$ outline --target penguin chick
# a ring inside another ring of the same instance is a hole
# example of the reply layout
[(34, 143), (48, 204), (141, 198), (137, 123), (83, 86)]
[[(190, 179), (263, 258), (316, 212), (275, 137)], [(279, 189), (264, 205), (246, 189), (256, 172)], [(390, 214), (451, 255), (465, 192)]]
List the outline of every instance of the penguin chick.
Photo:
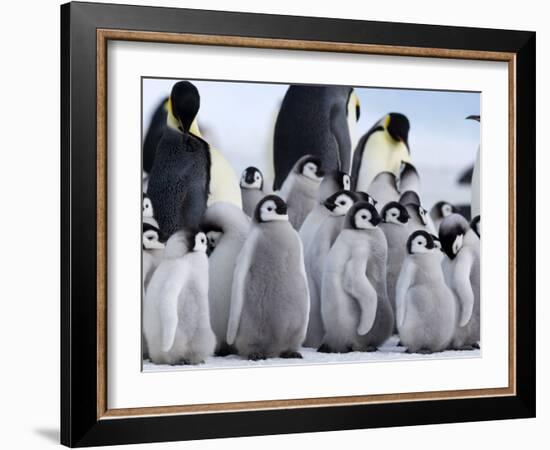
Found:
[(402, 192), (411, 191), (416, 192), (419, 196), (421, 190), (420, 181), (420, 177), (417, 170), (414, 165), (406, 161), (402, 161), (400, 169), (399, 180), (399, 191)]
[(445, 201), (439, 201), (432, 207), (429, 214), (431, 219), (434, 225), (435, 230), (437, 231), (439, 230), (439, 226), (442, 220), (446, 217), (454, 213), (457, 213), (458, 211), (456, 207), (450, 203)]
[(178, 82), (173, 86), (169, 101), (169, 118), (174, 117), (175, 125), (166, 127), (158, 145), (152, 169), (149, 178), (147, 194), (151, 200), (162, 235), (168, 238), (179, 229), (196, 229), (206, 208), (210, 182), (211, 157), (209, 145), (201, 138), (190, 132), (190, 128), (198, 111), (200, 103), (200, 97), (195, 86), (187, 82)]
[(397, 189), (397, 180), (395, 175), (390, 172), (381, 172), (375, 176), (368, 188), (367, 192), (377, 200), (377, 208), (379, 213), (387, 203), (394, 202), (399, 199), (399, 193)]
[(263, 175), (260, 170), (255, 167), (247, 167), (242, 174), (240, 182), (241, 196), (242, 200), (243, 210), (250, 218), (253, 215), (255, 208), (258, 203), (265, 195), (263, 191)]
[(366, 191), (375, 196), (369, 189), (370, 184), (377, 175), (382, 172), (390, 172), (398, 177), (401, 163), (410, 161), (410, 152), (408, 142), (408, 138), (410, 127), (409, 121), (405, 115), (398, 113), (389, 113), (378, 121), (359, 141), (354, 151), (352, 171), (353, 190)]
[(410, 217), (408, 224), (409, 230), (409, 234), (419, 229), (425, 230), (432, 234), (436, 234), (435, 228), (430, 218), (426, 209), (421, 206), (420, 199), (417, 193), (412, 191), (406, 191), (400, 196), (399, 203), (405, 206)]
[(328, 211), (328, 215), (317, 229), (311, 241), (311, 243), (305, 252), (305, 264), (308, 282), (310, 297), (310, 310), (306, 341), (303, 344), (307, 347), (317, 348), (321, 343), (324, 333), (324, 328), (321, 313), (321, 296), (322, 278), (326, 259), (331, 247), (341, 230), (344, 223), (345, 216), (348, 211), (359, 198), (354, 192), (348, 191), (339, 191), (326, 199), (324, 203), (325, 207)]
[[(161, 241), (158, 226), (152, 217), (147, 217), (154, 223), (142, 222), (142, 307), (148, 285), (153, 274), (156, 269), (161, 262), (165, 245)], [(145, 359), (149, 358), (149, 355), (147, 346), (143, 332), (142, 333), (142, 348), (143, 358)]]
[(359, 191), (354, 192), (356, 193), (358, 197), (358, 201), (363, 201), (367, 202), (376, 207), (378, 203), (378, 201), (373, 197), (367, 193), (365, 192)]
[(238, 256), (234, 272), (229, 319), (226, 340), (229, 345), (234, 345), (240, 355), (251, 360), (256, 360), (274, 357), (291, 358), (301, 358), (299, 350), (306, 333), (309, 309), (308, 289), (301, 243), (297, 233), (288, 222), (287, 207), (284, 201), (278, 196), (268, 195), (257, 205), (250, 231)]
[(386, 243), (383, 233), (377, 226), (381, 219), (375, 207), (369, 203), (360, 201), (354, 204), (347, 213), (344, 227), (328, 253), (322, 280), (321, 307), (325, 334), (319, 352), (374, 351), (391, 336), (394, 320), (393, 313), (386, 294)]
[(475, 232), (469, 228), (468, 222), (459, 214), (451, 214), (440, 223), (439, 236), (444, 251), (448, 257), (443, 260), (443, 268), (445, 279), (455, 296), (459, 310), (458, 317), (458, 325), (450, 347), (459, 350), (469, 350), (477, 347), (480, 339), (480, 241)]
[(279, 190), (287, 176), (298, 159), (308, 154), (318, 157), (325, 172), (340, 170), (349, 173), (352, 148), (352, 139), (353, 131), (359, 115), (359, 101), (352, 87), (336, 86), (293, 85), (288, 88), (280, 108), (275, 126), (273, 145), (273, 159), (275, 174), (273, 189)]
[(243, 246), (250, 227), (250, 219), (243, 211), (230, 203), (219, 202), (207, 207), (201, 228), (206, 231), (211, 251), (209, 258), (209, 299), (210, 321), (217, 340), (215, 354), (223, 357), (232, 351), (226, 343), (227, 327), (229, 316), (233, 278), (233, 273), (239, 253)]
[(445, 281), (440, 262), (441, 258), (439, 252), (436, 248), (432, 236), (424, 230), (417, 230), (411, 234), (407, 242), (407, 254), (397, 281), (396, 296), (396, 322), (401, 344), (406, 347), (408, 353), (427, 353), (444, 351), (452, 340), (456, 324), (456, 304), (452, 293)]
[(473, 218), (470, 223), (470, 227), (476, 234), (480, 239), (481, 233), (481, 227), (480, 216), (478, 215)]
[(287, 204), (288, 208), (289, 221), (296, 230), (300, 229), (306, 217), (316, 204), (319, 187), (324, 175), (321, 166), (320, 158), (310, 155), (306, 155), (299, 159), (283, 183), (280, 191), (280, 195)]
[(163, 260), (152, 276), (145, 298), (143, 324), (145, 336), (151, 360), (156, 364), (198, 364), (214, 352), (216, 340), (210, 324), (208, 301), (208, 262), (206, 254), (207, 240), (204, 232), (190, 233), (179, 231), (171, 236), (167, 243)]
[(395, 291), (398, 277), (404, 260), (406, 255), (406, 246), (410, 233), (407, 225), (410, 217), (405, 207), (397, 202), (390, 202), (383, 208), (381, 213), (382, 221), (379, 228), (384, 232), (386, 239), (388, 248), (387, 267), (387, 291), (392, 310), (395, 314)]
[(305, 255), (317, 229), (324, 219), (329, 216), (329, 211), (324, 205), (324, 201), (336, 192), (343, 190), (349, 190), (351, 185), (351, 180), (348, 174), (338, 171), (332, 171), (324, 176), (319, 187), (317, 197), (317, 202), (305, 219), (299, 231), (300, 237), (302, 241)]

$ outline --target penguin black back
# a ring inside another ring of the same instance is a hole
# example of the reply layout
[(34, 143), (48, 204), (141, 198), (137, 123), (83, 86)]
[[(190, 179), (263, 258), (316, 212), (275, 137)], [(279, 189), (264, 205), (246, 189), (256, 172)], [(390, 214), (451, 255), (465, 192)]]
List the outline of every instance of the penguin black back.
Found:
[(154, 163), (151, 171), (147, 194), (151, 199), (157, 220), (163, 236), (167, 238), (180, 229), (193, 229), (198, 227), (206, 208), (210, 182), (210, 169), (211, 163), (209, 146), (204, 140), (191, 134), (179, 132), (167, 126), (158, 147)]
[(293, 85), (288, 89), (280, 109), (275, 126), (273, 155), (275, 172), (274, 191), (279, 189), (297, 160), (307, 154), (311, 154), (320, 158), (322, 167), (326, 171), (338, 170), (349, 171), (351, 154), (351, 140), (347, 118), (347, 105), (352, 91), (351, 87)]
[(153, 115), (144, 139), (142, 157), (143, 170), (148, 173), (151, 171), (158, 144), (166, 127), (167, 115), (167, 107), (168, 97), (166, 97), (158, 105)]

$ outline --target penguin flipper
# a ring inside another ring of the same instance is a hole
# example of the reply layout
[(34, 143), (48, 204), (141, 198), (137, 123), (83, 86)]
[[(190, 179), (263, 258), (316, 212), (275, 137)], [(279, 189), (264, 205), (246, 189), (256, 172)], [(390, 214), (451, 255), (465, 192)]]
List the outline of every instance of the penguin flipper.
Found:
[(344, 290), (358, 302), (361, 312), (359, 323), (357, 329), (358, 335), (365, 335), (372, 329), (376, 315), (377, 305), (378, 299), (376, 291), (370, 282), (364, 270), (364, 262), (357, 258), (352, 258), (345, 264), (343, 286)]
[(234, 271), (231, 295), (230, 309), (227, 330), (226, 341), (228, 345), (232, 345), (235, 341), (240, 323), (240, 319), (245, 299), (245, 289), (248, 273), (253, 261), (252, 258), (254, 251), (256, 237), (254, 233), (258, 233), (253, 230), (250, 236), (248, 237), (239, 253), (237, 260), (238, 262)]
[(396, 323), (398, 328), (403, 326), (406, 315), (407, 304), (406, 299), (406, 295), (409, 287), (413, 279), (414, 273), (414, 265), (406, 257), (397, 280), (395, 293), (396, 315)]
[(470, 320), (473, 312), (474, 300), (474, 294), (470, 279), (470, 274), (473, 261), (470, 253), (463, 252), (466, 254), (460, 256), (456, 263), (455, 269), (453, 275), (453, 283), (457, 297), (461, 306), (461, 311), (459, 323), (459, 326), (464, 327)]
[(158, 307), (158, 311), (161, 324), (161, 350), (166, 353), (171, 349), (174, 343), (178, 322), (178, 305), (179, 295), (181, 291), (182, 284), (174, 282), (173, 280), (181, 280), (187, 277), (174, 267), (167, 278), (168, 282), (163, 283), (159, 295), (160, 299), (160, 303)]

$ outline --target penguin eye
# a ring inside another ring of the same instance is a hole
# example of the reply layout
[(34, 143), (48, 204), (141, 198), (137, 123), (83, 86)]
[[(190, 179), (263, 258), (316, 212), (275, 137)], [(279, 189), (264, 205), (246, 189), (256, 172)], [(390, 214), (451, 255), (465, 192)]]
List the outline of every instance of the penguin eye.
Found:
[(267, 207), (268, 212), (269, 211), (272, 211), (274, 209), (271, 207)]
[(366, 219), (368, 217), (365, 215), (361, 215), (362, 220), (363, 219)]

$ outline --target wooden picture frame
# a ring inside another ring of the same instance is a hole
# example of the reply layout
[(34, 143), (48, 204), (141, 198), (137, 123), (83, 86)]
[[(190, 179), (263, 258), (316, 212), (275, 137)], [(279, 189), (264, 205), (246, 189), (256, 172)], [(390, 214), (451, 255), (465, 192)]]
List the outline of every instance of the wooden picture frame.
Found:
[[(61, 202), (62, 206), (61, 261), (61, 443), (70, 446), (83, 446), (338, 430), (437, 423), (535, 417), (535, 33), (530, 32), (252, 14), (88, 3), (69, 3), (61, 7)], [(108, 409), (106, 401), (106, 290), (107, 256), (106, 204), (107, 68), (106, 43), (114, 40), (316, 51), (499, 61), (507, 62), (509, 69), (509, 266), (509, 384), (507, 388), (348, 397), (332, 397), (258, 402), (141, 408), (124, 410)]]

